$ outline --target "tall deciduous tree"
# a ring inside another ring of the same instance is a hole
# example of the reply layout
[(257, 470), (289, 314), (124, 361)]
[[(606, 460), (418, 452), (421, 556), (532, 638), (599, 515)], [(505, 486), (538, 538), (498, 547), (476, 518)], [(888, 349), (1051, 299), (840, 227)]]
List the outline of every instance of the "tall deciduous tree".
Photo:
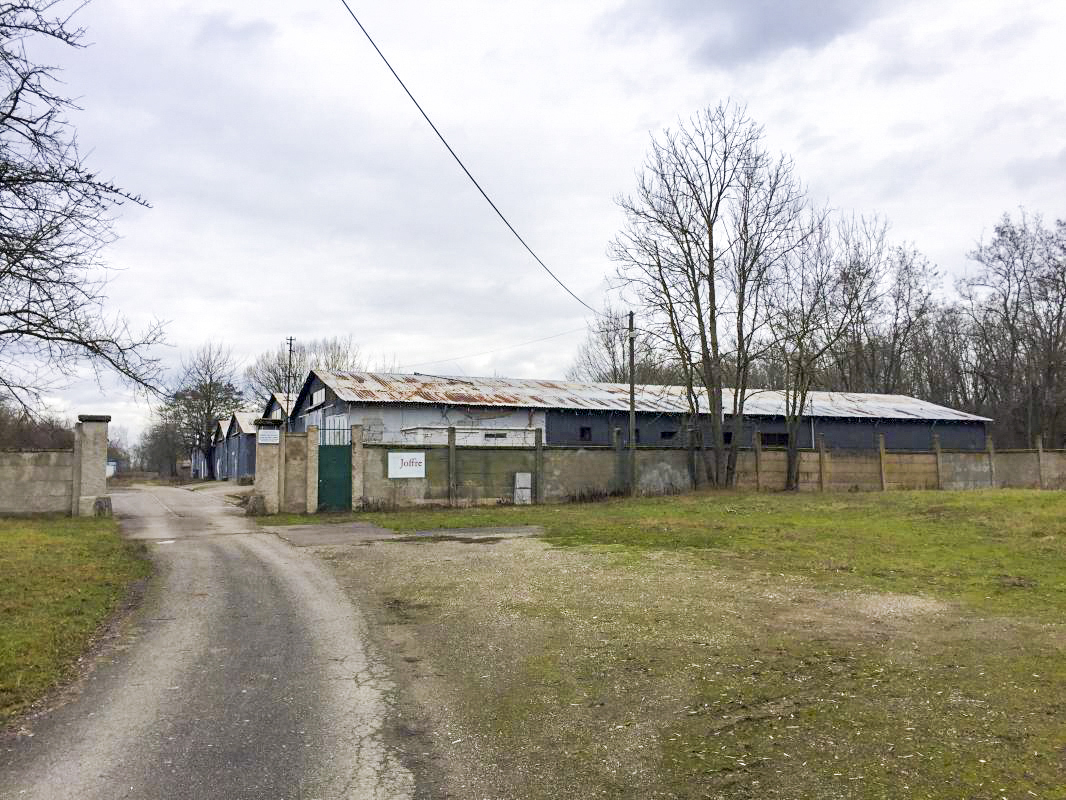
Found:
[[(798, 221), (804, 205), (804, 192), (787, 157), (770, 155), (762, 145), (763, 131), (740, 106), (727, 102), (698, 113), (690, 120), (654, 139), (632, 195), (618, 199), (627, 221), (609, 249), (622, 284), (643, 308), (643, 326), (652, 329), (659, 339), (670, 344), (687, 379), (691, 414), (709, 414), (711, 454), (703, 450), (706, 474), (712, 486), (733, 484), (747, 384), (752, 364), (767, 343), (767, 293), (777, 271), (797, 242)], [(723, 421), (723, 387), (736, 387), (729, 410), (735, 422), (727, 452)]]
[(1029, 446), (1039, 433), (1046, 441), (1060, 443), (1066, 433), (1066, 223), (1060, 220), (1052, 229), (1045, 226), (1041, 217), (1022, 212), (1018, 221), (1005, 214), (988, 241), (981, 243), (969, 256), (977, 265), (976, 273), (960, 282), (959, 288), (970, 325), (977, 389), (982, 408), (997, 419), (997, 429), (1008, 442)]
[(151, 346), (162, 338), (159, 324), (141, 333), (132, 332), (123, 318), (105, 314), (103, 307), (106, 272), (101, 260), (101, 249), (113, 240), (112, 221), (114, 210), (125, 202), (144, 203), (140, 198), (99, 177), (85, 164), (66, 116), (75, 106), (57, 90), (54, 68), (34, 62), (27, 53), (27, 42), (46, 39), (77, 49), (85, 32), (71, 23), (69, 3), (58, 0), (28, 0), (0, 3), (0, 337), (0, 394), (26, 407), (34, 406), (44, 390), (51, 389), (86, 363), (97, 369), (109, 369), (141, 388), (153, 390), (160, 374), (158, 361), (150, 353)]
[(203, 454), (209, 469), (209, 477), (215, 478), (213, 460), (209, 456), (214, 430), (219, 419), (228, 419), (231, 413), (243, 407), (244, 397), (237, 383), (235, 362), (229, 350), (218, 344), (206, 344), (183, 362), (181, 374), (176, 387), (167, 400), (162, 417), (174, 426), (186, 452), (197, 449)]

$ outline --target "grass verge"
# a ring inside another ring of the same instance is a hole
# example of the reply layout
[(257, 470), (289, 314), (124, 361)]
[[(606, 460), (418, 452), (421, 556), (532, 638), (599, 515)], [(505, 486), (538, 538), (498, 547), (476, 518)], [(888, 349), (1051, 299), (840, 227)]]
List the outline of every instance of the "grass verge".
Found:
[(720, 492), (586, 504), (409, 511), (357, 514), (282, 515), (257, 519), (262, 525), (366, 521), (401, 532), (440, 528), (533, 524), (543, 526), (546, 540), (555, 546), (608, 550), (623, 559), (650, 552), (688, 551), (712, 566), (800, 575), (823, 586), (921, 594), (960, 600), (991, 613), (1027, 613), (1059, 621), (1066, 612), (1066, 492), (1008, 491), (776, 494)]
[(425, 713), (424, 746), (453, 771), (453, 790), (469, 796), (667, 798), (1052, 798), (1066, 798), (1066, 493), (1007, 492), (772, 495), (720, 493), (571, 506), (377, 514), (360, 517), (400, 531), (484, 525), (540, 524), (546, 540), (390, 542), (322, 551), (342, 582), (372, 614), (406, 696)]
[(112, 519), (50, 517), (0, 519), (0, 728), (49, 689), (72, 674), (77, 658), (83, 653), (95, 632), (121, 601), (132, 581), (146, 576), (151, 571), (142, 546), (123, 541), (118, 534), (118, 524)]

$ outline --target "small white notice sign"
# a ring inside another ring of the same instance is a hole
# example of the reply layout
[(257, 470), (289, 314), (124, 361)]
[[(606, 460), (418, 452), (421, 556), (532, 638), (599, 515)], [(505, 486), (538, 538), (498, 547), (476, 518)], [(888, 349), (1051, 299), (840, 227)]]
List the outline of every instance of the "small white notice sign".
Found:
[(388, 452), (388, 479), (403, 478), (425, 478), (425, 452)]
[(257, 444), (280, 444), (280, 428), (261, 428), (257, 430)]

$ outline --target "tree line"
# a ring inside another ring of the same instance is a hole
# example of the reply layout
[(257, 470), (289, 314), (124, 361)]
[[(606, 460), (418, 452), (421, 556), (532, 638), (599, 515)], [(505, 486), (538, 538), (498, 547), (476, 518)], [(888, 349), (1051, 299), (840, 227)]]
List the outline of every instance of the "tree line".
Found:
[(221, 344), (209, 343), (186, 355), (153, 410), (151, 422), (142, 435), (137, 451), (138, 458), (144, 468), (169, 476), (175, 476), (178, 462), (198, 450), (206, 459), (210, 477), (214, 477), (214, 464), (208, 457), (217, 423), (235, 411), (261, 412), (269, 398), (275, 394), (294, 397), (309, 371), (315, 369), (358, 371), (368, 368), (368, 360), (350, 335), (294, 342), (291, 350), (284, 344), (261, 353), (241, 371), (231, 350)]
[[(626, 222), (608, 248), (615, 265), (615, 288), (640, 315), (635, 379), (649, 383), (672, 382), (686, 387), (690, 413), (707, 415), (709, 429), (700, 446), (706, 478), (711, 485), (733, 485), (745, 402), (763, 388), (783, 391), (789, 437), (789, 486), (798, 483), (798, 429), (812, 390), (825, 390), (903, 394), (993, 418), (992, 433), (1001, 446), (1029, 446), (1040, 435), (1048, 446), (1063, 447), (1066, 349), (1066, 222), (1047, 224), (1036, 214), (1005, 215), (968, 256), (973, 268), (951, 287), (943, 287), (940, 272), (913, 245), (890, 241), (887, 220), (839, 212), (813, 203), (790, 157), (767, 151), (764, 131), (741, 106), (725, 101), (654, 137), (632, 193), (617, 198)], [(572, 379), (628, 381), (624, 316), (607, 306), (595, 323), (571, 370)]]

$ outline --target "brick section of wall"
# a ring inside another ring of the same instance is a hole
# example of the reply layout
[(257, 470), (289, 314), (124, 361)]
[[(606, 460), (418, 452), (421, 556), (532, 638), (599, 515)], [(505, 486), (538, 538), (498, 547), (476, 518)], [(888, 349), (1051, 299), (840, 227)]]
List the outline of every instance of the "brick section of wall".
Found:
[(74, 451), (0, 451), (0, 514), (52, 513), (69, 514), (72, 508), (72, 491), (74, 460)]

